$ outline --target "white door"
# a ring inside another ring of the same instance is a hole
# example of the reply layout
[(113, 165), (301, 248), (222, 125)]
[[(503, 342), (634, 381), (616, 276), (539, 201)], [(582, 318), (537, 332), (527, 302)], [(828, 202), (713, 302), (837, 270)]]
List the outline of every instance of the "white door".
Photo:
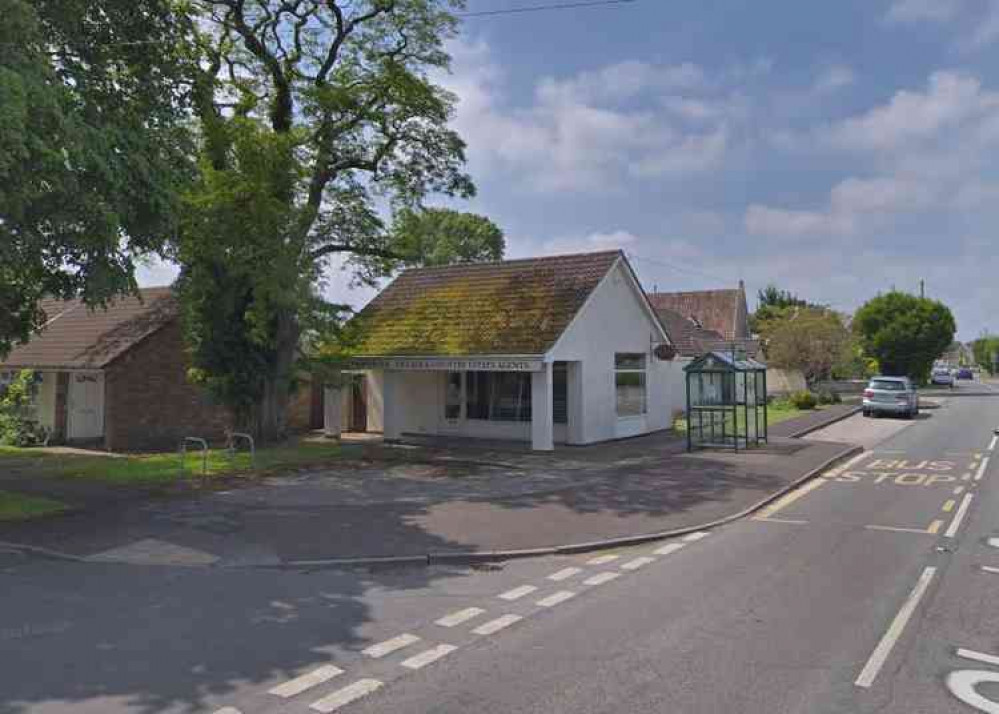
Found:
[(90, 439), (99, 438), (104, 435), (104, 374), (72, 373), (69, 379), (67, 425), (69, 439)]

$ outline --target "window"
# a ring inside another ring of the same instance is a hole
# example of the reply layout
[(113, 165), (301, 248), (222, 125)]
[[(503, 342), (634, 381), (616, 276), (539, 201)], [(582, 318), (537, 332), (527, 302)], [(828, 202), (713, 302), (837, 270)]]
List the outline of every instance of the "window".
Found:
[(503, 372), (467, 372), (467, 388), (466, 413), (467, 419), (526, 422), (531, 420), (531, 375), (527, 373)]
[(616, 408), (618, 417), (624, 417), (644, 415), (647, 411), (646, 382), (646, 356), (641, 353), (615, 353), (615, 364)]

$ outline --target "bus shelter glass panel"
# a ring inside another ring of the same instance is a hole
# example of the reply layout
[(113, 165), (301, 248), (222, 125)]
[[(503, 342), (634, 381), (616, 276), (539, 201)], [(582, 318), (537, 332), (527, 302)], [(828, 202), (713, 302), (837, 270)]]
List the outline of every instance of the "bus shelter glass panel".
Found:
[(685, 368), (687, 385), (687, 429), (688, 449), (710, 448), (744, 449), (767, 442), (766, 368), (764, 364), (734, 352), (711, 352), (696, 359)]

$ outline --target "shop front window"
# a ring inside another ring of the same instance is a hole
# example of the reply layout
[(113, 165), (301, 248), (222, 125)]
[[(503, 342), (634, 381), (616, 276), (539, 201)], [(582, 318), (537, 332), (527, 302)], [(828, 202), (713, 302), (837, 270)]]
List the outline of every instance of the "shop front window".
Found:
[(646, 365), (646, 356), (641, 353), (615, 353), (615, 364), (616, 408), (618, 417), (627, 417), (644, 415), (647, 411)]
[(467, 379), (466, 412), (467, 418), (480, 420), (526, 422), (531, 420), (531, 377), (530, 373), (505, 372), (469, 372), (465, 374)]

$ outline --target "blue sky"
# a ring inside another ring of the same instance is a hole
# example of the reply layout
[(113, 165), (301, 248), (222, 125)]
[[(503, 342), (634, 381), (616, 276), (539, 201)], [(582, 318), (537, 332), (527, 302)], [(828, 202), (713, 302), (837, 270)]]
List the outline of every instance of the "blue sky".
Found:
[[(507, 233), (509, 257), (622, 247), (647, 286), (668, 290), (723, 288), (744, 279), (751, 297), (769, 281), (846, 312), (891, 286), (915, 291), (923, 278), (928, 293), (954, 308), (961, 339), (972, 339), (985, 328), (999, 330), (999, 316), (993, 313), (999, 258), (994, 250), (999, 201), (999, 0), (839, 0), (835, 2), (700, 0), (641, 0), (627, 5), (468, 19), (452, 46), (453, 72), (442, 80), (460, 99), (455, 125), (469, 144), (469, 168), (479, 187), (479, 197), (459, 207), (491, 216)], [(330, 295), (362, 306), (371, 291), (348, 291), (346, 275), (332, 274)], [(543, 0), (468, 0), (468, 11), (523, 7)], [(144, 270), (143, 282), (162, 282), (162, 269)]]

